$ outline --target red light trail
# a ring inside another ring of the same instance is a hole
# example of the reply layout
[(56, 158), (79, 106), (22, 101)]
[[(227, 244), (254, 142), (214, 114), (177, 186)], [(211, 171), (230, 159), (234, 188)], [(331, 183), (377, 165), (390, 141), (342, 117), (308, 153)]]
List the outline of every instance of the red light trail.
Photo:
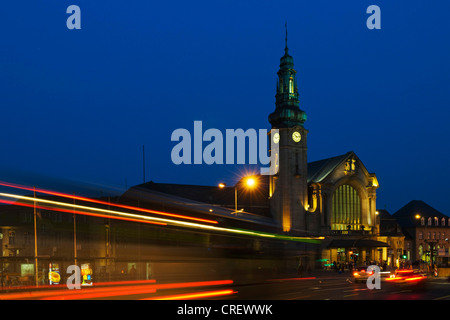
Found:
[(165, 212), (148, 209), (135, 207), (126, 205), (116, 204), (108, 202), (90, 198), (72, 195), (59, 192), (52, 191), (38, 188), (24, 186), (0, 181), (0, 186), (2, 186), (24, 190), (47, 194), (66, 198), (76, 200), (105, 205), (126, 209), (142, 212), (161, 215), (179, 218), (183, 219), (203, 222), (215, 224), (218, 224), (218, 222), (214, 220), (198, 218), (194, 217)]
[[(0, 300), (8, 300), (21, 299), (28, 300), (32, 299), (47, 300), (67, 300), (90, 299), (97, 299), (134, 295), (153, 294), (159, 290), (170, 289), (181, 289), (201, 287), (227, 285), (233, 284), (233, 280), (224, 280), (202, 281), (191, 282), (171, 283), (156, 284), (154, 280), (137, 280), (139, 281), (111, 282), (96, 283), (93, 287), (87, 287), (83, 289), (59, 289), (65, 285), (57, 285), (57, 289), (53, 289), (52, 286), (45, 286), (45, 290), (40, 290), (24, 292), (19, 292), (0, 294)], [(188, 299), (205, 298), (216, 296), (233, 294), (237, 292), (230, 289), (224, 289), (220, 290), (203, 292), (195, 292), (145, 298), (143, 299), (164, 300)]]
[(0, 200), (0, 203), (16, 205), (20, 206), (33, 208), (34, 207), (45, 210), (57, 211), (60, 212), (77, 214), (97, 217), (114, 219), (126, 221), (145, 223), (159, 225), (163, 225), (163, 226), (167, 225), (166, 223), (150, 221), (142, 219), (137, 219), (121, 217), (114, 216), (110, 215), (94, 213), (69, 209), (50, 207), (38, 205), (29, 204), (25, 203), (9, 201), (5, 200)]

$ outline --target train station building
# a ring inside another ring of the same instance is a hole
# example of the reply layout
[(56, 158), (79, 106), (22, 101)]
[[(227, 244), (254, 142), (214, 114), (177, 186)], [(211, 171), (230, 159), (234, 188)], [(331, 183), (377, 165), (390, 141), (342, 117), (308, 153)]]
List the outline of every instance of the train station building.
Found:
[(166, 184), (150, 182), (142, 185), (146, 189), (184, 197), (216, 206), (233, 209), (242, 217), (254, 214), (270, 219), (279, 229), (280, 233), (310, 237), (324, 237), (321, 247), (313, 254), (314, 260), (329, 263), (336, 261), (343, 262), (353, 261), (359, 263), (387, 260), (388, 244), (379, 237), (379, 223), (376, 206), (376, 192), (379, 187), (379, 183), (375, 174), (369, 170), (355, 152), (350, 151), (319, 161), (307, 162), (307, 137), (309, 132), (305, 125), (306, 119), (306, 112), (300, 108), (297, 73), (294, 67), (294, 59), (289, 53), (286, 40), (285, 52), (280, 61), (276, 90), (275, 109), (269, 116), (271, 127), (271, 143), (277, 147), (270, 151), (275, 170), (273, 175), (260, 175), (255, 177), (258, 181), (258, 192), (245, 191), (244, 180), (239, 181), (235, 186), (221, 188), (187, 185)]

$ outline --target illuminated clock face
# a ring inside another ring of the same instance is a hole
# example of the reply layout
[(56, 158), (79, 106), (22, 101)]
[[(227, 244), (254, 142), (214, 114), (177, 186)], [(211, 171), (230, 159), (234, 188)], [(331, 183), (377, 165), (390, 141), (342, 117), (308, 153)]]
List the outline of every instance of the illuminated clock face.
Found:
[(301, 134), (297, 131), (296, 131), (292, 134), (292, 138), (294, 142), (299, 142), (301, 139)]
[(276, 145), (279, 141), (280, 139), (280, 137), (279, 133), (275, 133), (273, 137), (273, 141)]

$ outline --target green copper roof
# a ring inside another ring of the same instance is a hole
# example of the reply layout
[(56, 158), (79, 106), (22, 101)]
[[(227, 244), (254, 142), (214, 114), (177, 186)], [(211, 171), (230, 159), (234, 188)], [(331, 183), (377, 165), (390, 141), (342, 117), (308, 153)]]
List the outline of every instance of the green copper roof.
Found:
[(277, 91), (276, 96), (276, 108), (274, 112), (269, 115), (269, 121), (272, 125), (272, 127), (279, 128), (287, 127), (302, 126), (306, 120), (306, 113), (299, 108), (299, 99), (298, 88), (296, 78), (296, 73), (294, 66), (293, 57), (288, 54), (287, 39), (287, 24), (286, 27), (286, 39), (285, 54), (280, 59), (280, 68), (278, 72)]
[(292, 107), (285, 107), (283, 108), (277, 108), (274, 112), (269, 115), (269, 121), (273, 127), (286, 127), (303, 126), (303, 124), (306, 120), (306, 113), (298, 108)]

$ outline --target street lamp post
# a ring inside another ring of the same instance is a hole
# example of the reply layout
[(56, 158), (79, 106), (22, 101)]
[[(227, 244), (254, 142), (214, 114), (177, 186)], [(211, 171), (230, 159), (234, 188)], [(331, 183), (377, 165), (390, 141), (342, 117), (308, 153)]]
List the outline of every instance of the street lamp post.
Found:
[[(235, 213), (237, 216), (237, 210), (238, 212), (237, 205), (237, 186), (234, 187), (235, 199)], [(219, 188), (225, 188), (226, 186), (226, 184), (224, 183), (219, 183)]]
[[(426, 244), (426, 238), (425, 240), (427, 229), (426, 222), (425, 224), (425, 231), (423, 235), (424, 241)], [(418, 250), (419, 246), (418, 246), (419, 244), (416, 238), (416, 247), (415, 249), (416, 253), (418, 252), (420, 256), (420, 252)], [(415, 217), (416, 221), (417, 220), (421, 219), (421, 215), (420, 214), (416, 214)], [(421, 259), (422, 259), (422, 257), (418, 257)], [(421, 230), (420, 232), (422, 232)]]
[(77, 240), (76, 221), (75, 204), (75, 197), (74, 199), (74, 203), (73, 220), (73, 232), (74, 256), (74, 263), (77, 267)]
[[(254, 188), (256, 185), (256, 179), (252, 177), (247, 177), (245, 180), (245, 186), (249, 188)], [(237, 216), (238, 208), (238, 190), (237, 183), (234, 187), (235, 199), (235, 213)], [(223, 183), (219, 183), (219, 188), (225, 188), (227, 184)]]
[(234, 187), (235, 191), (235, 214), (237, 215), (238, 208), (237, 203), (237, 197), (238, 195), (237, 190), (237, 186)]
[[(34, 202), (33, 208), (34, 218), (34, 248), (35, 268), (35, 283), (36, 289), (38, 286), (38, 264), (37, 245), (37, 221), (36, 217), (37, 213), (36, 206), (36, 199)], [(34, 198), (36, 198), (36, 189), (37, 188), (33, 187), (33, 192)]]

